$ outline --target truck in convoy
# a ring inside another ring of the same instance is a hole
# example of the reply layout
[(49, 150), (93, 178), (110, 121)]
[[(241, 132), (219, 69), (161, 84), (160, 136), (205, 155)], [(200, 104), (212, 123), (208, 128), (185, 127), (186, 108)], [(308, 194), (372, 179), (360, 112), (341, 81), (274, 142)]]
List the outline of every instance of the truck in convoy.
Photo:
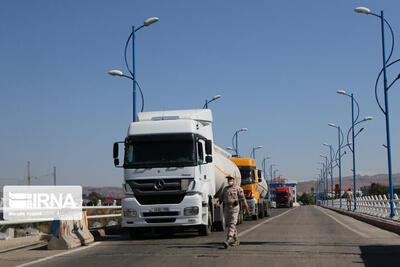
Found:
[[(129, 228), (132, 238), (142, 235), (144, 231), (150, 228), (181, 227), (194, 227), (198, 229), (200, 235), (209, 235), (213, 229), (222, 231), (226, 229), (222, 206), (216, 207), (217, 198), (227, 184), (225, 176), (229, 175), (235, 178), (235, 183), (240, 187), (241, 177), (239, 169), (231, 160), (232, 155), (214, 144), (212, 126), (212, 114), (210, 109), (202, 109), (200, 110), (185, 110), (150, 112), (139, 113), (137, 122), (132, 122), (129, 127), (127, 136), (124, 141), (114, 143), (113, 156), (115, 165), (124, 169), (124, 188), (125, 196), (122, 200), (122, 227)], [(124, 160), (121, 167), (119, 160), (119, 147), (120, 143), (124, 144)]]
[[(241, 186), (244, 191), (245, 196), (248, 204), (252, 219), (256, 220), (265, 216), (269, 216), (271, 207), (270, 203), (268, 186), (263, 176), (263, 172), (257, 169), (255, 161), (253, 158), (237, 158), (233, 157), (232, 160), (238, 167), (240, 171), (241, 175)], [(241, 212), (239, 216), (243, 216), (243, 212)]]
[(293, 205), (293, 204), (290, 191), (290, 187), (277, 187), (276, 190), (275, 194), (276, 204), (277, 207), (292, 207)]

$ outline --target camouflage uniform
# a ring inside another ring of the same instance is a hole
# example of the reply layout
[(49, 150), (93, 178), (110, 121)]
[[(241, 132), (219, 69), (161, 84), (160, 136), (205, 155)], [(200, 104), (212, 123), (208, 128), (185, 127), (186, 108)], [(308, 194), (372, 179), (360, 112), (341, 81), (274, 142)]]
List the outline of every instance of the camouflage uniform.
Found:
[(238, 245), (238, 239), (236, 226), (240, 209), (239, 201), (243, 201), (243, 205), (247, 208), (247, 203), (245, 198), (244, 193), (242, 188), (235, 185), (227, 186), (223, 189), (221, 198), (221, 202), (223, 202), (224, 206), (224, 214), (225, 220), (228, 226), (227, 237), (227, 241), (230, 241), (232, 238), (235, 239), (236, 245)]

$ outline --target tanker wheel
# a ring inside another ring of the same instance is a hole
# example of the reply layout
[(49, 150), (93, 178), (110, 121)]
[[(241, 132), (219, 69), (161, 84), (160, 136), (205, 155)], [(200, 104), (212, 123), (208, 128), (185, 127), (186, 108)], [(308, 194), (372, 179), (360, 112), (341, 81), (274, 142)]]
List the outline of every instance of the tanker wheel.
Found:
[(252, 220), (258, 220), (258, 211), (259, 213), (258, 209), (258, 205), (255, 205), (255, 210), (256, 208), (255, 215), (252, 215)]
[(244, 220), (244, 212), (245, 211), (241, 210), (239, 212), (238, 224), (242, 224)]
[(259, 217), (260, 219), (264, 217), (264, 205), (262, 204), (260, 204), (259, 209)]

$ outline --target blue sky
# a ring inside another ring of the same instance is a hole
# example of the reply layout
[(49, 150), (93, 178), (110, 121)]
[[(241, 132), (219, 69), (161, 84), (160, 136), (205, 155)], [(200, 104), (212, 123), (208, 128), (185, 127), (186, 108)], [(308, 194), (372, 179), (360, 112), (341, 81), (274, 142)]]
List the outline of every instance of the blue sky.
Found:
[[(259, 160), (268, 155), (284, 177), (298, 181), (315, 179), (321, 152), (328, 154), (328, 149), (320, 144), (327, 142), (337, 146), (337, 132), (326, 124), (330, 122), (341, 125), (346, 131), (350, 125), (350, 100), (335, 93), (339, 88), (354, 93), (360, 105), (362, 117), (373, 116), (374, 120), (364, 124), (365, 129), (357, 139), (357, 169), (360, 174), (386, 173), (385, 132), (384, 117), (375, 102), (373, 88), (377, 73), (382, 66), (379, 19), (354, 13), (353, 7), (367, 6), (376, 13), (383, 9), (398, 38), (400, 32), (399, 1), (230, 1), (151, 1), (5, 1), (0, 5), (0, 184), (19, 184), (26, 181), (26, 161), (32, 161), (33, 184), (51, 182), (50, 171), (57, 165), (57, 179), (60, 184), (105, 185), (120, 185), (122, 181), (122, 170), (114, 168), (112, 160), (112, 143), (117, 140), (123, 140), (132, 117), (131, 83), (127, 80), (111, 77), (106, 73), (111, 69), (120, 69), (126, 72), (123, 59), (123, 47), (133, 25), (140, 26), (147, 17), (158, 16), (160, 21), (136, 33), (137, 77), (145, 93), (145, 111), (160, 110), (201, 108), (205, 99), (221, 93), (222, 98), (210, 104), (215, 120), (215, 141), (222, 147), (230, 146), (232, 136), (236, 130), (246, 126), (250, 130), (239, 135), (239, 149), (243, 156), (248, 156), (253, 146), (263, 145), (263, 149), (255, 152)], [(390, 91), (393, 172), (400, 172), (400, 88), (398, 83)], [(351, 175), (351, 156), (347, 155), (343, 163), (343, 175)], [(400, 72), (400, 68), (396, 65), (388, 71), (390, 81)], [(400, 56), (399, 38), (396, 40), (393, 60)]]

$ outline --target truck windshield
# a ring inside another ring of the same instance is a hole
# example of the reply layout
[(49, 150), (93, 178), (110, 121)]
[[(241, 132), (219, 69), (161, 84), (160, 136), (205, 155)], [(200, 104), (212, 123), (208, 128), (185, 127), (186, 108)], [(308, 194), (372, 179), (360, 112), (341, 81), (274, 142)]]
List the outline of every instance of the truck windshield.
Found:
[(286, 192), (280, 192), (282, 193), (277, 193), (277, 198), (287, 198), (288, 197), (288, 193)]
[(193, 134), (168, 134), (164, 135), (157, 135), (135, 136), (128, 137), (126, 143), (124, 168), (140, 168), (163, 167), (171, 167), (194, 166), (197, 161), (195, 145), (195, 139)]
[(246, 185), (255, 183), (254, 168), (255, 167), (239, 167), (241, 175), (241, 185)]

